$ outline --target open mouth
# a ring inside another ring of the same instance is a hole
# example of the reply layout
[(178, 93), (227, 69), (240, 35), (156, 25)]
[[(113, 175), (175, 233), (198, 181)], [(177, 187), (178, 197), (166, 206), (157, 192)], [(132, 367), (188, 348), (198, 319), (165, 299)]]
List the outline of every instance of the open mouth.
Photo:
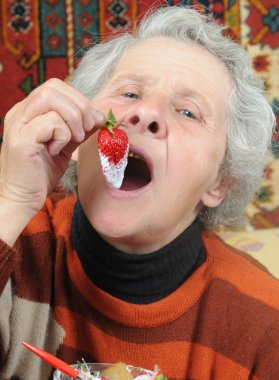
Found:
[(124, 179), (122, 183), (120, 190), (127, 191), (139, 190), (147, 185), (151, 182), (151, 173), (150, 168), (145, 159), (140, 154), (130, 151), (128, 157), (128, 162), (127, 166), (125, 170)]

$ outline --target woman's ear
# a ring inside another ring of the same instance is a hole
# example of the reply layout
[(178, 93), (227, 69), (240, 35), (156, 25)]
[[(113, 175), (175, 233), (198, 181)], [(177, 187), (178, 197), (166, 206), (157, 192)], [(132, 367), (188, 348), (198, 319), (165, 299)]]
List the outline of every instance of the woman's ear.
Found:
[(233, 187), (234, 183), (232, 179), (225, 177), (226, 178), (222, 178), (216, 183), (206, 192), (203, 195), (201, 200), (204, 206), (211, 208), (216, 207), (221, 203), (227, 194), (229, 190)]
[(72, 154), (71, 159), (75, 161), (79, 160), (78, 159), (78, 148), (76, 148), (74, 152)]

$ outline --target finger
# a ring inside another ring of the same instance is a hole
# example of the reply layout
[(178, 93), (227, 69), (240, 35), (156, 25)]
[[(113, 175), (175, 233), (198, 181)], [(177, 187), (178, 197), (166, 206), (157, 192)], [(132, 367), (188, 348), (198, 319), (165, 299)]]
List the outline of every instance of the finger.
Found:
[(87, 140), (91, 136), (100, 128), (94, 127), (90, 132), (86, 133), (83, 140), (79, 142), (76, 142), (71, 139), (71, 134), (69, 129), (67, 125), (60, 115), (53, 111), (51, 111), (46, 114), (38, 116), (31, 121), (28, 126), (25, 126), (22, 130), (26, 140), (30, 141), (34, 141), (39, 144), (43, 144), (47, 146), (47, 149), (50, 155), (53, 156), (58, 155), (62, 150), (65, 157), (71, 157), (72, 153), (77, 149), (79, 145)]
[(8, 128), (12, 125), (13, 125), (14, 121), (17, 118), (21, 115), (22, 115), (24, 108), (24, 102), (26, 98), (25, 99), (15, 104), (6, 114), (4, 120), (4, 134)]
[(63, 127), (54, 127), (53, 132), (52, 138), (47, 144), (47, 149), (50, 155), (54, 156), (58, 155), (69, 142), (70, 140), (70, 136), (68, 135)]
[(60, 115), (53, 111), (51, 111), (43, 115), (40, 115), (36, 117), (27, 125), (23, 127), (21, 131), (27, 144), (29, 144), (33, 142), (38, 145), (38, 150), (40, 150), (46, 146), (48, 151), (51, 156), (57, 155), (70, 141), (72, 136), (70, 130), (68, 126)]
[(83, 117), (84, 126), (84, 130), (87, 132), (91, 131), (91, 130), (95, 125), (99, 126), (103, 126), (106, 121), (105, 115), (100, 111), (94, 108), (90, 100), (87, 98), (77, 90), (68, 84), (56, 78), (53, 78), (44, 83), (48, 87), (55, 88), (57, 89), (66, 95), (71, 97), (71, 98), (77, 105), (80, 109)]
[(78, 148), (77, 148), (72, 152), (71, 156), (71, 160), (76, 161), (78, 161)]
[[(86, 133), (83, 141), (79, 143), (78, 143), (71, 141), (67, 144), (65, 146), (62, 150), (64, 155), (67, 157), (71, 157), (73, 153), (77, 150), (77, 148), (89, 138), (99, 129), (102, 127), (99, 127), (95, 126), (91, 131)], [(76, 161), (77, 159), (77, 153), (76, 155)]]
[[(44, 83), (41, 87), (41, 89), (48, 88), (52, 88), (62, 93), (66, 96), (71, 98), (72, 101), (76, 103), (77, 107), (80, 109), (82, 117), (84, 131), (87, 132), (91, 130), (95, 125), (103, 126), (106, 120), (106, 118), (104, 114), (93, 107), (91, 101), (78, 91), (68, 84), (56, 78), (52, 78)], [(33, 91), (35, 95), (37, 90), (37, 89)]]
[(84, 133), (81, 111), (73, 101), (62, 93), (52, 88), (46, 88), (42, 91), (38, 92), (31, 98), (26, 101), (25, 106), (21, 120), (25, 124), (27, 124), (33, 119), (40, 115), (53, 111), (60, 115), (64, 121), (68, 126), (71, 132), (72, 140), (76, 142), (80, 142), (84, 139), (85, 131)]

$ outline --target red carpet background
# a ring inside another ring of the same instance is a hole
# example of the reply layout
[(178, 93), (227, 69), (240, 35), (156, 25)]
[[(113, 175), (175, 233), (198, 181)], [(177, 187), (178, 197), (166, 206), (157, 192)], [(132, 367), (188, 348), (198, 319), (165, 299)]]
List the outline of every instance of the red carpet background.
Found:
[[(204, 12), (213, 13), (218, 20), (228, 26), (228, 34), (246, 48), (253, 59), (255, 73), (265, 80), (266, 96), (275, 109), (279, 110), (279, 7), (278, 0), (210, 0), (206, 1), (188, 0), (184, 1), (172, 0), (166, 1), (160, 0), (101, 0), (0, 0), (0, 140), (3, 132), (3, 123), (6, 112), (17, 102), (21, 100), (26, 96), (37, 86), (53, 76), (64, 79), (72, 73), (75, 65), (88, 47), (100, 41), (123, 28), (131, 28), (137, 19), (141, 17), (150, 7), (155, 8), (168, 5), (192, 5)], [(263, 186), (261, 195), (253, 206), (253, 212), (248, 210), (252, 228), (267, 228), (279, 226), (279, 158), (279, 130), (274, 135), (273, 151), (274, 155), (272, 165), (267, 170), (267, 181)]]

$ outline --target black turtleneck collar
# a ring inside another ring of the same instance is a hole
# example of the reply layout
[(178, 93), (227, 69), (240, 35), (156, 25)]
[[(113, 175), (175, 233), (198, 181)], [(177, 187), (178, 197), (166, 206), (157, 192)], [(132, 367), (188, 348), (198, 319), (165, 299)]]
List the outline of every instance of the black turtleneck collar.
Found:
[(83, 210), (79, 201), (77, 201), (74, 210), (71, 233), (72, 243), (79, 257), (84, 270), (93, 283), (103, 290), (112, 295), (127, 302), (138, 304), (148, 304), (159, 300), (169, 295), (183, 283), (206, 259), (206, 253), (201, 238), (201, 227), (200, 222), (196, 221), (174, 240), (164, 247), (152, 253), (144, 254), (133, 254), (121, 252), (108, 244), (98, 235), (89, 222)]

